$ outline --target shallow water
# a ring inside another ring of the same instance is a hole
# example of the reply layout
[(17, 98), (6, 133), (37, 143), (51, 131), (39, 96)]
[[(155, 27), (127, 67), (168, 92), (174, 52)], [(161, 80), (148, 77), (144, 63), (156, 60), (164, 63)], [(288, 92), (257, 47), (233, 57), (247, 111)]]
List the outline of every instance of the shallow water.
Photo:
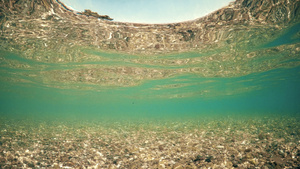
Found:
[[(77, 48), (88, 57), (84, 58), (73, 57), (73, 61), (55, 62), (55, 55), (49, 53), (48, 60), (41, 61), (5, 51), (0, 52), (0, 88), (1, 138), (2, 152), (0, 164), (6, 167), (14, 165), (32, 167), (61, 167), (98, 166), (133, 167), (175, 166), (176, 162), (184, 166), (212, 167), (210, 162), (228, 167), (237, 166), (248, 167), (269, 165), (269, 167), (297, 166), (299, 162), (299, 121), (300, 99), (299, 24), (281, 32), (277, 38), (255, 47), (235, 44), (223, 49), (208, 49), (204, 51), (194, 51), (185, 53), (151, 56), (141, 56), (107, 52), (85, 48)], [(232, 158), (227, 158), (224, 148), (230, 152)], [(89, 154), (96, 153), (97, 159), (93, 159)], [(54, 159), (59, 156), (64, 159)]]
[(58, 115), (66, 117), (80, 115), (87, 117), (104, 116), (117, 116), (121, 118), (136, 116), (154, 117), (159, 116), (177, 117), (191, 115), (242, 114), (276, 113), (281, 114), (298, 114), (300, 106), (298, 102), (300, 94), (299, 63), (299, 38), (284, 38), (299, 35), (299, 24), (283, 32), (277, 39), (254, 49), (242, 48), (236, 48), (232, 51), (227, 49), (209, 50), (205, 52), (196, 52), (166, 55), (162, 56), (137, 56), (124, 54), (108, 53), (93, 50), (81, 49), (92, 58), (88, 61), (75, 61), (61, 63), (41, 62), (25, 58), (5, 51), (1, 51), (1, 93), (0, 97), (1, 103), (1, 113), (8, 115), (16, 113), (22, 115), (30, 114), (39, 115), (43, 114)]

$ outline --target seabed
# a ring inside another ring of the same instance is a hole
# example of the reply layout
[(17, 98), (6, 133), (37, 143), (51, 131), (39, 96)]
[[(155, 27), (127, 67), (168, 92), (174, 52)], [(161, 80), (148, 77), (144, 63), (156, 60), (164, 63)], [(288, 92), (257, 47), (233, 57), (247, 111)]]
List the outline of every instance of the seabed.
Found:
[(300, 131), (299, 116), (275, 116), (247, 117), (199, 118), (181, 120), (161, 119), (119, 120), (80, 120), (36, 119), (24, 118), (16, 119), (1, 117), (0, 145), (1, 143), (0, 168), (178, 168), (277, 168), (298, 168), (300, 163), (300, 154), (299, 135)]

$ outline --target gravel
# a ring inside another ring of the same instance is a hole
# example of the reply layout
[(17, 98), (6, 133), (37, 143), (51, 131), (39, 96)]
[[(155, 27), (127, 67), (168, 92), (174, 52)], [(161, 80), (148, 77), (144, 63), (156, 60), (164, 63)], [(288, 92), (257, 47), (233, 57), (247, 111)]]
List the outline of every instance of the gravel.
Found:
[(250, 117), (238, 118), (234, 117), (218, 118), (199, 118), (179, 120), (163, 119), (157, 120), (153, 119), (133, 120), (75, 120), (59, 119), (53, 120), (25, 118), (19, 120), (5, 117), (0, 117), (0, 168), (125, 168), (249, 168), (295, 168), (300, 167), (300, 149), (299, 140), (300, 128), (299, 117), (284, 116), (280, 117)]

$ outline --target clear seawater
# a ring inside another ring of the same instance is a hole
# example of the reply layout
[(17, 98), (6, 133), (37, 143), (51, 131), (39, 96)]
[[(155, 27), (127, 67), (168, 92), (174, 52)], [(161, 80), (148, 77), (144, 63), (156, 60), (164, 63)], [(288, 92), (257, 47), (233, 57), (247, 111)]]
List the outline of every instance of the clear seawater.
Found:
[[(169, 76), (160, 78), (146, 78), (131, 86), (106, 85), (75, 82), (71, 83), (56, 81), (52, 82), (42, 76), (48, 76), (40, 73), (55, 70), (75, 70), (79, 67), (98, 66), (132, 67), (153, 68), (169, 70), (177, 70), (182, 68), (197, 67), (197, 63), (180, 65), (164, 64), (153, 64), (155, 60), (162, 61), (200, 57), (208, 57), (218, 54), (218, 49), (214, 52), (209, 51), (205, 53), (196, 52), (173, 54), (162, 56), (153, 56), (142, 57), (145, 61), (141, 63), (130, 62), (140, 56), (100, 52), (86, 49), (87, 53), (108, 59), (104, 61), (92, 61), (80, 63), (47, 63), (30, 60), (9, 52), (1, 51), (1, 63), (0, 71), (1, 75), (0, 102), (0, 112), (2, 116), (14, 117), (19, 116), (23, 118), (45, 116), (56, 118), (81, 118), (94, 119), (113, 118), (117, 119), (160, 118), (173, 118), (215, 116), (240, 115), (248, 116), (266, 114), (293, 115), (299, 115), (300, 86), (299, 45), (299, 23), (285, 31), (275, 39), (254, 49), (249, 52), (263, 51), (282, 46), (294, 45), (285, 53), (285, 49), (280, 52), (265, 52), (251, 60), (241, 61), (237, 63), (233, 60), (222, 63), (219, 65), (234, 69), (239, 66), (241, 70), (246, 69), (243, 73), (233, 71), (227, 75), (220, 75), (217, 62), (206, 65), (202, 61), (199, 65), (208, 67), (207, 73), (175, 73)], [(238, 56), (240, 52), (231, 53)], [(148, 60), (152, 60), (151, 64), (147, 64)], [(31, 66), (27, 70), (26, 65)], [(241, 57), (245, 57), (243, 52)]]
[[(193, 75), (188, 75), (144, 82), (140, 86), (106, 89), (103, 91), (99, 91), (75, 89), (60, 89), (42, 86), (38, 84), (10, 84), (7, 82), (1, 82), (2, 89), (0, 97), (1, 105), (1, 114), (5, 116), (12, 116), (31, 117), (43, 115), (60, 118), (100, 118), (105, 117), (110, 118), (123, 118), (128, 119), (133, 118), (158, 118), (163, 117), (167, 118), (198, 117), (204, 116), (243, 115), (247, 116), (263, 114), (299, 115), (300, 106), (299, 102), (300, 98), (300, 66), (290, 68), (279, 68), (265, 72), (255, 73), (239, 77), (211, 78), (198, 77)], [(165, 88), (158, 90), (152, 90), (159, 85), (178, 84), (188, 81), (192, 81), (195, 85), (177, 88)], [(169, 95), (175, 97), (185, 94), (185, 92), (193, 93), (192, 97), (174, 98), (168, 98)], [(209, 95), (201, 91), (210, 91)]]
[[(252, 46), (246, 46), (239, 42), (221, 49), (208, 49), (204, 51), (197, 51), (149, 56), (141, 56), (101, 51), (82, 47), (78, 50), (91, 58), (82, 61), (54, 62), (39, 61), (12, 52), (0, 51), (0, 168), (89, 168), (173, 168), (177, 167), (192, 168), (230, 168), (235, 167), (250, 168), (267, 166), (269, 168), (299, 167), (300, 105), (300, 57), (299, 24), (282, 31), (275, 39)], [(55, 57), (55, 51), (47, 58), (64, 57), (60, 55)], [(105, 80), (93, 81), (94, 77)]]

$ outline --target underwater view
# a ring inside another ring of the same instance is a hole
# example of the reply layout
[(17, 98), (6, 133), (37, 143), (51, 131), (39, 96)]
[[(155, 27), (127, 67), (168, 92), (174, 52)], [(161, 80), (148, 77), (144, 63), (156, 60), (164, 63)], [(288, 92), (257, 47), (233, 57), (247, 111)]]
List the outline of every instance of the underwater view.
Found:
[(300, 168), (300, 0), (238, 0), (204, 17), (190, 21), (166, 24), (145, 24), (118, 22), (106, 15), (101, 15), (90, 10), (78, 12), (68, 7), (58, 0), (22, 0), (16, 1), (4, 0), (0, 4), (0, 168), (206, 168)]

